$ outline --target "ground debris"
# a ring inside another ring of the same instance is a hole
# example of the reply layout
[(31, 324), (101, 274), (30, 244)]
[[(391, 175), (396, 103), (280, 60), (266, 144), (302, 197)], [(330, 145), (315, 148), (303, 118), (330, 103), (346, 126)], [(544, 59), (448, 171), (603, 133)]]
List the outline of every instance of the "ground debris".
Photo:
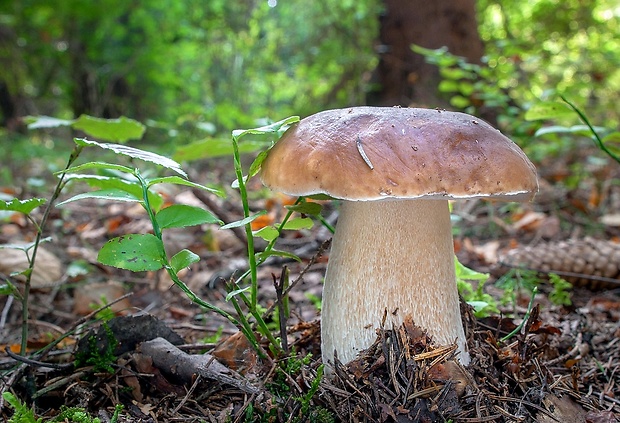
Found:
[(426, 333), (407, 320), (400, 328), (380, 329), (375, 343), (355, 360), (345, 365), (336, 360), (332, 378), (323, 380), (321, 397), (342, 422), (437, 422), (450, 420), (456, 422), (585, 422), (588, 410), (601, 410), (596, 396), (584, 394), (584, 390), (594, 388), (577, 370), (576, 363), (565, 360), (574, 367), (558, 366), (558, 344), (562, 335), (556, 326), (543, 324), (536, 307), (520, 332), (513, 339), (502, 341), (482, 323), (473, 328), (470, 344), (471, 364), (464, 369), (454, 357), (455, 346), (436, 347)]

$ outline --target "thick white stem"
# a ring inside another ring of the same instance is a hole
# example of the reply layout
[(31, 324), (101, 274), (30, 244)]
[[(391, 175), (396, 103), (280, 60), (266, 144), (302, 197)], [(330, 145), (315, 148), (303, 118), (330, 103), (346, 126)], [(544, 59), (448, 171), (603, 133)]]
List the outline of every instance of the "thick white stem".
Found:
[(404, 317), (410, 314), (417, 325), (427, 330), (437, 344), (446, 345), (457, 341), (460, 362), (468, 365), (469, 359), (459, 307), (459, 300), (455, 277), (453, 244), (448, 203), (443, 200), (387, 200), (377, 201), (343, 202), (330, 253), (323, 294), (322, 317), (322, 351), (324, 363), (332, 363), (335, 349), (341, 362), (345, 363), (355, 358), (358, 352), (370, 346), (374, 341), (385, 310), (387, 310), (386, 328), (401, 324)]

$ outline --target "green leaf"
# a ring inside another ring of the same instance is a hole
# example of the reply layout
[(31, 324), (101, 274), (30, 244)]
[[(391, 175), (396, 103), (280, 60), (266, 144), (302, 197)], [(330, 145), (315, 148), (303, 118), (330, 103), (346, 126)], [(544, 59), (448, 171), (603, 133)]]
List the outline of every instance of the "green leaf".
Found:
[(229, 301), (234, 297), (242, 293), (247, 291), (252, 287), (248, 286), (245, 286), (247, 287), (237, 289), (230, 292), (226, 295), (226, 301)]
[[(174, 155), (174, 159), (178, 161), (190, 161), (209, 158), (232, 156), (233, 152), (233, 147), (229, 139), (207, 139), (187, 144), (177, 148)], [(238, 147), (241, 154), (253, 153), (262, 149), (270, 144), (263, 141), (247, 140), (239, 143)]]
[[(578, 135), (586, 137), (591, 137), (594, 135), (590, 129), (587, 125), (576, 125), (569, 127), (556, 125), (539, 128), (534, 135), (538, 137), (544, 136), (548, 134), (567, 134)], [(599, 131), (600, 132), (605, 131), (605, 128), (599, 127), (594, 127), (595, 131)]]
[(453, 81), (461, 79), (475, 79), (475, 74), (473, 73), (458, 67), (454, 68), (444, 68), (440, 69), (440, 75), (446, 80), (453, 80)]
[(265, 210), (263, 210), (258, 213), (247, 217), (243, 219), (223, 225), (220, 229), (228, 229), (236, 227), (240, 227), (252, 222), (253, 221), (259, 217), (266, 214), (268, 212)]
[(162, 166), (175, 172), (187, 178), (187, 174), (182, 169), (179, 163), (173, 160), (155, 153), (150, 152), (131, 147), (118, 144), (102, 143), (81, 138), (77, 138), (73, 141), (79, 146), (96, 146), (100, 148), (110, 150), (118, 154), (145, 161)]
[(5, 283), (0, 285), (0, 295), (4, 296), (8, 295), (12, 295), (17, 293), (19, 292), (15, 286), (9, 283)]
[[(143, 190), (141, 185), (137, 180), (133, 181), (127, 180), (120, 177), (113, 176), (115, 177), (96, 175), (68, 174), (68, 180), (72, 181), (77, 180), (86, 182), (92, 187), (99, 188), (102, 190), (119, 190), (124, 191), (136, 198), (143, 200)], [(159, 210), (163, 204), (163, 197), (149, 189), (148, 194), (149, 203), (154, 210)], [(133, 178), (132, 174), (125, 176)], [(130, 201), (128, 200), (119, 200), (122, 201)]]
[(607, 150), (612, 153), (612, 155), (620, 156), (620, 132), (613, 132), (604, 137), (601, 141)]
[(256, 158), (252, 163), (249, 169), (249, 171), (247, 179), (248, 179), (254, 176), (260, 171), (262, 164), (266, 158), (268, 154), (271, 147), (259, 153)]
[(201, 259), (198, 255), (187, 249), (183, 249), (173, 256), (170, 260), (170, 264), (175, 274), (184, 268), (188, 267), (192, 264), (197, 262)]
[(206, 223), (213, 223), (222, 224), (223, 222), (217, 218), (210, 212), (204, 209), (197, 207), (188, 205), (176, 204), (163, 209), (156, 214), (156, 220), (162, 229), (171, 228), (178, 228), (199, 225)]
[(268, 242), (270, 242), (277, 238), (279, 236), (279, 232), (275, 227), (271, 226), (266, 226), (256, 231), (253, 231), (253, 235), (261, 238)]
[(59, 119), (47, 116), (28, 116), (23, 119), (28, 125), (28, 129), (54, 128), (62, 126), (68, 126), (72, 125), (76, 121), (72, 120)]
[(574, 116), (574, 113), (566, 103), (555, 101), (545, 101), (533, 105), (525, 114), (525, 119), (530, 121), (535, 120), (546, 120)]
[(116, 119), (105, 119), (97, 118), (86, 115), (81, 115), (72, 125), (73, 128), (81, 130), (90, 136), (102, 139), (108, 141), (121, 142), (125, 142), (131, 139), (140, 139), (144, 134), (146, 127), (138, 121), (124, 117)]
[(299, 116), (292, 116), (277, 122), (264, 126), (258, 128), (235, 130), (232, 131), (232, 136), (237, 139), (238, 139), (248, 134), (252, 134), (261, 135), (269, 133), (277, 133), (282, 128), (297, 122), (300, 120)]
[[(26, 252), (31, 249), (36, 245), (36, 241), (31, 241), (33, 242), (25, 243), (0, 244), (0, 249), (13, 249), (20, 250)], [(46, 242), (50, 242), (52, 241), (52, 237), (46, 237), (39, 240), (40, 245), (41, 244)]]
[(159, 239), (151, 234), (130, 234), (114, 238), (107, 242), (100, 250), (98, 256), (98, 261), (103, 264), (136, 272), (143, 271), (153, 271), (161, 269), (164, 265), (164, 258), (162, 257), (163, 245)]
[(620, 144), (620, 132), (613, 132), (603, 137), (602, 142), (605, 144)]
[(75, 166), (69, 168), (64, 171), (55, 172), (55, 175), (66, 173), (75, 173), (84, 170), (96, 169), (115, 170), (126, 173), (131, 174), (135, 170), (126, 166), (115, 164), (103, 162), (88, 162), (83, 164)]
[(303, 203), (292, 205), (288, 205), (284, 207), (291, 211), (309, 215), (315, 216), (320, 214), (323, 208), (321, 204), (314, 202), (303, 202)]
[(62, 202), (58, 203), (59, 207), (72, 202), (87, 199), (101, 199), (113, 201), (132, 202), (141, 202), (142, 200), (127, 192), (122, 190), (116, 189), (104, 189), (106, 190), (101, 190), (78, 194)]
[(210, 192), (220, 197), (225, 197), (225, 191), (219, 188), (209, 187), (195, 183), (183, 178), (176, 176), (168, 176), (166, 177), (154, 178), (147, 181), (148, 187), (158, 184), (166, 183), (186, 186)]
[(290, 230), (295, 230), (308, 229), (312, 228), (313, 224), (313, 220), (309, 218), (305, 217), (300, 217), (289, 220), (284, 224), (283, 229)]
[(44, 204), (46, 200), (42, 198), (33, 198), (25, 200), (13, 199), (10, 201), (0, 200), (0, 210), (5, 211), (12, 211), (27, 214), (31, 213), (34, 209)]
[(459, 89), (459, 85), (457, 81), (447, 80), (443, 80), (439, 83), (438, 88), (439, 92), (445, 93), (448, 92), (457, 92)]
[(475, 313), (479, 313), (491, 305), (487, 302), (478, 300), (473, 300), (475, 301), (467, 301), (467, 305), (468, 304), (474, 308)]
[(477, 271), (470, 269), (461, 263), (455, 255), (454, 260), (455, 264), (456, 276), (457, 280), (468, 280), (485, 281), (489, 279), (489, 274), (477, 272)]
[(261, 260), (261, 261), (266, 259), (271, 256), (274, 256), (288, 258), (301, 262), (301, 259), (296, 255), (289, 252), (272, 249), (270, 250), (261, 252), (256, 255), (257, 259)]
[(450, 98), (450, 104), (459, 109), (463, 109), (470, 105), (470, 100), (467, 98), (463, 96), (459, 95), (456, 95)]

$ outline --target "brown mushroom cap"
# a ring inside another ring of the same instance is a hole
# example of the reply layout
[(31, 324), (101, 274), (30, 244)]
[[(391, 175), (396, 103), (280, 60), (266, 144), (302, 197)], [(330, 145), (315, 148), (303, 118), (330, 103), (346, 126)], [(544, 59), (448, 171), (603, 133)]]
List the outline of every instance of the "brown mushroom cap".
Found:
[(389, 198), (459, 198), (482, 197), (500, 198), (509, 201), (521, 201), (531, 199), (538, 190), (535, 168), (518, 146), (487, 123), (468, 114), (428, 109), (385, 107), (356, 107), (321, 112), (303, 119), (287, 131), (271, 150), (262, 165), (260, 176), (264, 184), (272, 189), (294, 195), (309, 195), (323, 193), (336, 198), (350, 200), (375, 200)]

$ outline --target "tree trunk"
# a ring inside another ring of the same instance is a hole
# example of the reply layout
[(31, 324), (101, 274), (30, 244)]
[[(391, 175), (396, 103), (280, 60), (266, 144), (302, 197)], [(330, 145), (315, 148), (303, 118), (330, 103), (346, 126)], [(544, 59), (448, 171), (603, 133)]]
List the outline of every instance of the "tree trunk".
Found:
[(448, 101), (440, 98), (437, 88), (440, 79), (437, 67), (426, 63), (424, 57), (412, 51), (411, 45), (416, 44), (429, 49), (435, 49), (446, 46), (452, 54), (463, 56), (471, 63), (479, 63), (483, 53), (483, 45), (478, 33), (475, 5), (475, 0), (384, 0), (384, 12), (380, 19), (380, 61), (375, 72), (375, 77), (379, 86), (378, 90), (369, 94), (368, 103), (372, 105), (390, 106), (397, 105), (405, 106), (446, 107)]

